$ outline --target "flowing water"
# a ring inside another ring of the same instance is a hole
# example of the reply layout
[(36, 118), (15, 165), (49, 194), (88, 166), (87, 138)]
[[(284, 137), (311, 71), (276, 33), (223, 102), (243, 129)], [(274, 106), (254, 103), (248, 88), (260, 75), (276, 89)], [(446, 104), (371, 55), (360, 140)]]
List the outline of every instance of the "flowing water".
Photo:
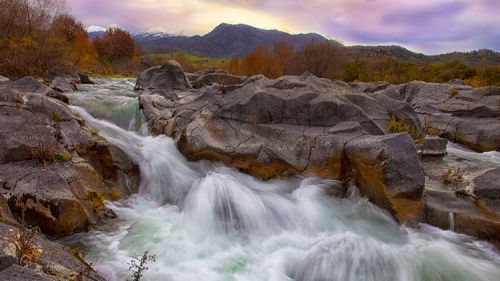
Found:
[(348, 198), (332, 198), (325, 195), (324, 190), (336, 182), (310, 177), (298, 177), (285, 180), (261, 181), (218, 164), (204, 161), (195, 163), (187, 161), (177, 149), (173, 140), (165, 136), (152, 137), (145, 135), (138, 121), (141, 117), (131, 82), (126, 80), (106, 80), (71, 96), (71, 101), (90, 126), (98, 130), (101, 135), (122, 148), (141, 165), (142, 183), (139, 193), (124, 201), (109, 204), (119, 218), (112, 224), (77, 237), (89, 249), (86, 258), (108, 280), (126, 280), (130, 275), (128, 269), (130, 256), (148, 251), (156, 255), (156, 262), (150, 262), (142, 280), (282, 280), (315, 281), (337, 280), (368, 281), (415, 280), (438, 281), (500, 280), (500, 256), (491, 245), (465, 236), (423, 225), (417, 229), (400, 226), (385, 212), (359, 196), (355, 189), (350, 190)]

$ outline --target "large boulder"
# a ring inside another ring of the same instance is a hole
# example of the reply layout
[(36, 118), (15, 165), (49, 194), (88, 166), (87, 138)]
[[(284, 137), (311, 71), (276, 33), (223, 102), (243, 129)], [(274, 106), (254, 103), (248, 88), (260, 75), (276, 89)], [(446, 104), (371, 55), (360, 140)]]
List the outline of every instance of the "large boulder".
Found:
[(381, 136), (365, 136), (351, 140), (345, 146), (347, 161), (352, 171), (354, 180), (360, 191), (377, 204), (389, 210), (398, 220), (403, 221), (417, 222), (421, 220), (421, 198), (424, 187), (425, 180), (423, 170), (420, 165), (415, 145), (413, 139), (407, 134), (393, 134)]
[(152, 67), (143, 71), (139, 76), (136, 81), (135, 90), (164, 90), (168, 89), (179, 90), (183, 90), (191, 88), (190, 82), (186, 77), (179, 63), (173, 60), (171, 60), (161, 66)]
[[(421, 126), (419, 120), (407, 103), (384, 96), (370, 96), (354, 90), (347, 84), (318, 78), (308, 73), (301, 76), (287, 76), (274, 80), (259, 76), (249, 78), (224, 94), (218, 85), (206, 86), (199, 91), (176, 92), (180, 98), (171, 100), (158, 95), (142, 94), (141, 104), (152, 131), (157, 134), (167, 134), (176, 140), (181, 151), (191, 160), (209, 159), (221, 162), (258, 177), (265, 179), (300, 173), (310, 173), (329, 178), (341, 180), (351, 176), (351, 168), (358, 172), (356, 178), (362, 190), (373, 200), (392, 211), (398, 219), (405, 220), (415, 219), (419, 209), (424, 180), (413, 141), (408, 135), (386, 135), (386, 124), (393, 114), (404, 116), (417, 127)], [(356, 154), (364, 148), (363, 144), (375, 150), (360, 155)], [(375, 165), (374, 171), (360, 168), (368, 163)], [(364, 183), (378, 181), (373, 187)], [(349, 154), (345, 147), (350, 147)]]
[(0, 76), (0, 83), (2, 83), (10, 81), (10, 79), (8, 79), (8, 78), (1, 75)]

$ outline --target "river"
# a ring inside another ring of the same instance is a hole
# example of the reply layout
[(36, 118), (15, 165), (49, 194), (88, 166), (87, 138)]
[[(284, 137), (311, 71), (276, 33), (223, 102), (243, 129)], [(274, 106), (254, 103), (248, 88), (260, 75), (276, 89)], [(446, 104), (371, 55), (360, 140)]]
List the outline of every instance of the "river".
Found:
[[(126, 200), (108, 204), (118, 217), (114, 222), (77, 236), (87, 249), (86, 260), (108, 280), (126, 280), (130, 275), (128, 263), (132, 255), (148, 251), (156, 256), (156, 262), (150, 262), (142, 280), (196, 281), (201, 280), (228, 280), (365, 281), (443, 281), (500, 280), (500, 256), (490, 244), (462, 235), (425, 225), (415, 228), (398, 225), (387, 212), (370, 203), (352, 188), (346, 198), (331, 198), (323, 190), (336, 182), (313, 177), (295, 177), (284, 180), (262, 181), (216, 163), (206, 161), (190, 162), (178, 151), (173, 140), (165, 136), (149, 137), (133, 86), (133, 79), (100, 79), (96, 85), (82, 85), (80, 91), (69, 95), (73, 109), (80, 113), (90, 127), (111, 142), (119, 146), (140, 164), (142, 181), (139, 192)], [(461, 149), (452, 147), (457, 154)]]

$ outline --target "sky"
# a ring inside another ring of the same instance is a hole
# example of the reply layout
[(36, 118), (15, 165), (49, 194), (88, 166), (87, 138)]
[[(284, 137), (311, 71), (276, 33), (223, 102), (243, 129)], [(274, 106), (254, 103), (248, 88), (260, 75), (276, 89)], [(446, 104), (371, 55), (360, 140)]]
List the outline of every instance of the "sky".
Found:
[(401, 45), (414, 51), (431, 54), (487, 48), (500, 51), (500, 0), (309, 0), (305, 1), (297, 0), (67, 0), (72, 13), (88, 27), (93, 26), (107, 27), (113, 24), (133, 32), (146, 31), (158, 31), (184, 35), (204, 35), (222, 22), (235, 24), (242, 23), (265, 29), (276, 29), (292, 33), (301, 33), (316, 32), (328, 38), (337, 40), (347, 45)]

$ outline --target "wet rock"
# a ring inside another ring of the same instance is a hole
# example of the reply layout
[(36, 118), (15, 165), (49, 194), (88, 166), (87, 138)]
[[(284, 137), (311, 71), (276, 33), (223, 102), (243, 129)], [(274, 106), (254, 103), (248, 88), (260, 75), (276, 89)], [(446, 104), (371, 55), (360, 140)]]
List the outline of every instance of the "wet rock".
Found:
[(45, 95), (51, 98), (53, 98), (61, 101), (67, 104), (69, 104), (69, 98), (65, 95), (62, 93), (55, 90), (51, 90)]
[(425, 212), (426, 222), (430, 224), (438, 227), (473, 236), (490, 241), (500, 247), (500, 217), (497, 213), (493, 212), (486, 207), (479, 201), (471, 197), (465, 196), (458, 196), (454, 193), (444, 191), (426, 190), (425, 195)]
[(76, 84), (68, 77), (62, 77), (58, 76), (51, 81), (50, 88), (51, 88), (61, 93), (70, 92), (76, 91), (77, 89)]
[(81, 85), (82, 84), (95, 84), (90, 78), (88, 75), (80, 73), (78, 73)]
[(418, 144), (417, 146), (419, 154), (422, 156), (440, 157), (446, 155), (447, 151), (446, 150), (448, 142), (446, 139), (437, 137), (426, 137), (424, 140), (423, 144)]
[(190, 82), (186, 77), (179, 63), (173, 60), (171, 60), (161, 66), (157, 66), (147, 69), (141, 73), (137, 79), (136, 84), (134, 90), (155, 90), (168, 89), (183, 90), (191, 88)]
[(411, 221), (415, 222), (419, 220), (421, 203), (421, 198), (425, 182), (424, 173), (419, 163), (414, 142), (408, 134), (392, 134), (394, 135), (376, 136), (364, 136), (348, 142), (345, 147), (346, 151), (347, 160), (353, 171), (353, 176), (357, 185), (361, 192), (378, 205), (390, 210), (397, 219), (401, 221)]

